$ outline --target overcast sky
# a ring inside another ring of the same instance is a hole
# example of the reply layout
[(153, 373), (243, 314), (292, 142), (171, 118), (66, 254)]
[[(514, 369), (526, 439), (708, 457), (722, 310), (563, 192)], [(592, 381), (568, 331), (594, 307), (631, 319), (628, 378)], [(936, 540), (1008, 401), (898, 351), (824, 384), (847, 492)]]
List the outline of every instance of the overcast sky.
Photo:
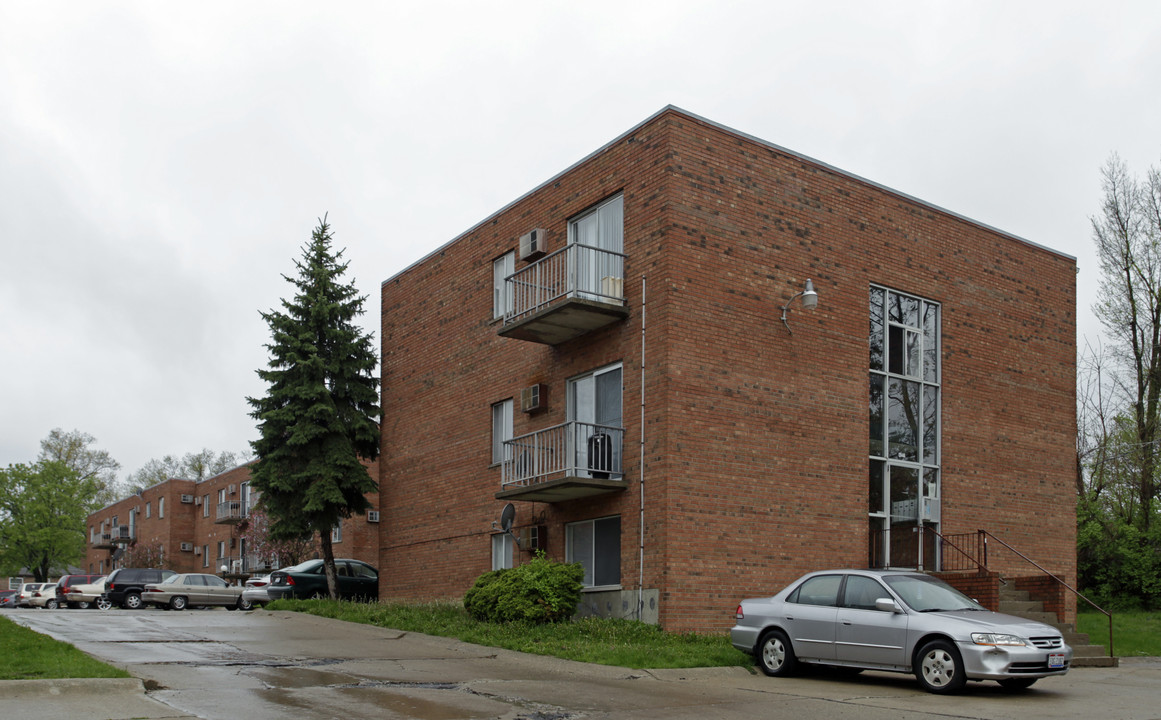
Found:
[(254, 371), (265, 364), (268, 329), (259, 316), (291, 291), (285, 280), (318, 218), (327, 212), (358, 288), (367, 296), (365, 326), (377, 335), (381, 282), (669, 104), (1078, 258), (1080, 342), (1100, 333), (1090, 311), (1097, 279), (1088, 218), (1099, 208), (1101, 165), (1116, 151), (1138, 175), (1161, 160), (1161, 2), (698, 2), (677, 0), (554, 2), (61, 2), (0, 0), (0, 466), (35, 460), (41, 440), (55, 427), (86, 431), (130, 473), (153, 457), (201, 450), (242, 450), (257, 435), (244, 398), (265, 392)]

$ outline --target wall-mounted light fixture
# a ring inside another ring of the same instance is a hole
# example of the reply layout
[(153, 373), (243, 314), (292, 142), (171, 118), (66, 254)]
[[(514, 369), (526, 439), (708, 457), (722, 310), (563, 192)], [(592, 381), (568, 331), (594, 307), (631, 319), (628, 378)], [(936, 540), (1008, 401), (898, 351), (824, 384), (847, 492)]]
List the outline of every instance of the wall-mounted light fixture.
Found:
[(807, 279), (803, 290), (792, 296), (785, 305), (781, 307), (782, 312), (781, 319), (788, 331), (792, 333), (787, 321), (787, 314), (793, 301), (797, 298), (801, 298), (802, 307), (809, 310), (817, 307), (818, 301), (818, 296), (813, 286), (811, 279)]

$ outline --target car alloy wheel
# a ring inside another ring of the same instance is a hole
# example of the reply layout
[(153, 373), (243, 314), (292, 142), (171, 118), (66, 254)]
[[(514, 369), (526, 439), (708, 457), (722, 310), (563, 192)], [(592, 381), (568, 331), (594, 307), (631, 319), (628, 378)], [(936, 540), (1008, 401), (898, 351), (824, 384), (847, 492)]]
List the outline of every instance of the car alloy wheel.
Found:
[(54, 610), (58, 608), (58, 602), (54, 599), (52, 599), (47, 601), (45, 605), (46, 609)]
[(130, 609), (134, 610), (142, 607), (142, 601), (140, 595), (136, 593), (129, 593), (124, 597), (123, 607), (126, 609)]
[(102, 597), (95, 602), (95, 608), (102, 610), (106, 610), (111, 609), (113, 605), (111, 601), (106, 598)]
[(250, 601), (240, 597), (237, 604), (237, 607), (239, 610), (248, 611), (253, 609), (253, 605)]
[(170, 608), (176, 611), (180, 611), (186, 609), (187, 605), (187, 599), (183, 596), (175, 596), (170, 599), (169, 606)]
[(926, 644), (920, 651), (917, 657), (915, 676), (927, 691), (938, 694), (948, 694), (955, 693), (963, 687), (966, 681), (962, 660), (956, 648), (945, 640), (935, 640)]

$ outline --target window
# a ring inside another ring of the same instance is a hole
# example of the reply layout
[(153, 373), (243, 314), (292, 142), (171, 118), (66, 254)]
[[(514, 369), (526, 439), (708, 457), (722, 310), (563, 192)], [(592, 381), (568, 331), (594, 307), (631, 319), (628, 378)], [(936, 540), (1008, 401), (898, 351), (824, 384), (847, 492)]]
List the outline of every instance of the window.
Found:
[(218, 503), (221, 504), (225, 503), (227, 499), (227, 492), (226, 488), (221, 488), (218, 492)]
[(568, 227), (568, 242), (575, 246), (573, 262), (576, 275), (577, 289), (582, 297), (599, 300), (623, 300), (623, 197), (618, 195), (602, 202), (571, 220)]
[(509, 569), (513, 567), (514, 545), (512, 534), (506, 532), (497, 534), (491, 535), (492, 551), (492, 570)]
[(159, 498), (158, 503), (158, 515), (159, 519), (163, 519), (165, 515), (164, 506), (164, 502), (165, 498)]
[(342, 527), (341, 523), (333, 527), (332, 531), (331, 538), (332, 543), (338, 543), (342, 542)]
[(566, 526), (566, 562), (576, 562), (581, 564), (585, 572), (583, 583), (585, 587), (595, 587), (618, 586), (620, 582), (620, 516), (573, 523)]
[(225, 541), (218, 541), (218, 559), (224, 559), (227, 557), (226, 552), (226, 545)]
[(869, 610), (876, 610), (875, 602), (881, 598), (890, 598), (891, 596), (878, 582), (871, 578), (857, 575), (848, 575), (844, 586), (842, 607)]
[(208, 518), (210, 514), (209, 510), (210, 506), (210, 494), (205, 494), (202, 499), (203, 517)]
[(623, 430), (622, 425), (622, 366), (615, 364), (572, 379), (568, 382), (567, 418), (574, 426), (575, 469), (572, 473), (579, 477), (600, 477), (619, 476), (621, 472)]
[(838, 591), (842, 580), (842, 575), (823, 575), (810, 578), (804, 582), (788, 596), (787, 601), (793, 603), (823, 606), (835, 606), (837, 602)]
[(917, 545), (913, 529), (921, 525), (937, 526), (939, 521), (940, 471), (940, 306), (936, 303), (874, 285), (870, 288), (869, 375), (869, 511), (872, 567), (915, 564), (925, 550)]
[(493, 267), (494, 300), (493, 307), (493, 319), (502, 318), (513, 309), (514, 302), (513, 292), (514, 288), (510, 283), (506, 282), (506, 278), (515, 272), (515, 251), (511, 251), (494, 260)]
[(210, 561), (209, 545), (207, 544), (202, 546), (202, 567), (204, 568), (209, 567)]
[(145, 507), (145, 517), (150, 519), (151, 515), (151, 504), (150, 502), (146, 502)]
[(505, 460), (511, 449), (503, 443), (513, 438), (513, 410), (514, 406), (513, 399), (508, 399), (492, 405), (492, 464), (499, 464)]

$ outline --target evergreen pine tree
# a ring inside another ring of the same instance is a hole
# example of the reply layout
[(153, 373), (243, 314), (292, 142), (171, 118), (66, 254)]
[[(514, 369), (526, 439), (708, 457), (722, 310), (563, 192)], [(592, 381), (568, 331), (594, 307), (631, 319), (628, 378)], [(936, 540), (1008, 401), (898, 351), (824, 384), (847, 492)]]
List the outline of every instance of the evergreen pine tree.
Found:
[(337, 596), (331, 532), (341, 519), (364, 513), (370, 506), (364, 494), (378, 490), (361, 461), (377, 459), (380, 444), (378, 378), (374, 375), (377, 359), (373, 338), (354, 325), (366, 298), (358, 296), (354, 285), (341, 282), (349, 263), (340, 263), (343, 251), (331, 251), (332, 233), (324, 215), (296, 264), (298, 277), (283, 277), (297, 287), (293, 300), (282, 299), (282, 309), (261, 314), (271, 330), (269, 367), (257, 373), (269, 385), (265, 397), (248, 399), (261, 436), (251, 444), (257, 457), (251, 473), (251, 486), (261, 493), (260, 501), (269, 518), (271, 539), (290, 539), (319, 535), (331, 597)]

